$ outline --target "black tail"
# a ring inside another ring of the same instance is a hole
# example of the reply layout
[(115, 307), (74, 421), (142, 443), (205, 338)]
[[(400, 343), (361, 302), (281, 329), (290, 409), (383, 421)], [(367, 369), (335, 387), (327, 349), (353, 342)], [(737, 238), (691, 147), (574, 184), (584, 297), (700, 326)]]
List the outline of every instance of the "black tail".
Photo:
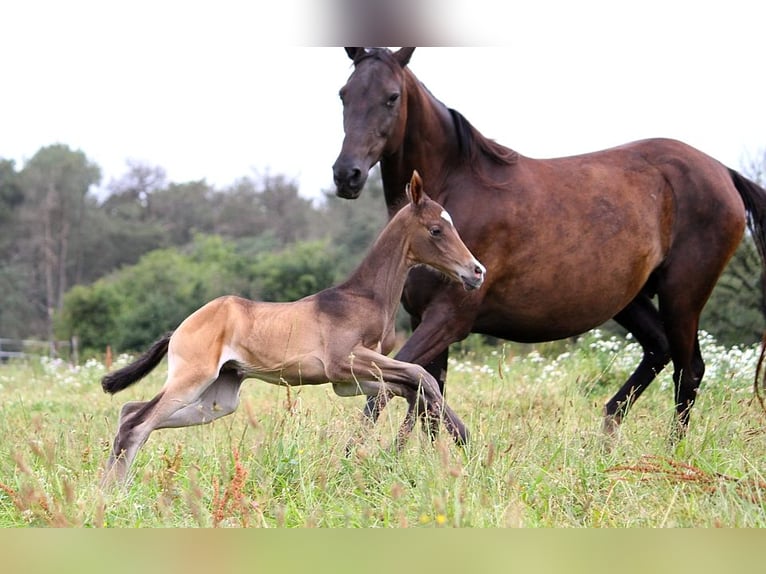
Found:
[(763, 263), (766, 265), (766, 190), (734, 170), (729, 169), (730, 176), (745, 205), (748, 221), (748, 225)]
[(152, 371), (167, 353), (168, 347), (172, 332), (168, 332), (161, 338), (154, 343), (142, 356), (132, 363), (116, 371), (105, 376), (102, 380), (102, 387), (105, 392), (113, 394), (122, 390), (140, 380)]
[[(744, 203), (747, 213), (748, 225), (764, 266), (766, 268), (766, 191), (754, 182), (750, 180), (733, 170), (729, 169), (732, 180)], [(754, 393), (761, 406), (766, 410), (763, 399), (759, 390), (759, 375), (762, 369), (766, 352), (766, 335), (765, 333), (759, 358), (756, 368), (754, 384)]]

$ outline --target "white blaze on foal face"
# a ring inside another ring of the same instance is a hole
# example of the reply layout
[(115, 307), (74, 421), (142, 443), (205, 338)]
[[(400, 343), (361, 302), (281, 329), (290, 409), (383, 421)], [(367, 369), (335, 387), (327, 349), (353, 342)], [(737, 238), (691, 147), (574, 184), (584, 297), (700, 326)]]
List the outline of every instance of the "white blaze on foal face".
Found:
[(442, 219), (443, 219), (452, 225), (454, 224), (450, 215), (446, 210), (442, 210), (441, 214), (440, 214)]

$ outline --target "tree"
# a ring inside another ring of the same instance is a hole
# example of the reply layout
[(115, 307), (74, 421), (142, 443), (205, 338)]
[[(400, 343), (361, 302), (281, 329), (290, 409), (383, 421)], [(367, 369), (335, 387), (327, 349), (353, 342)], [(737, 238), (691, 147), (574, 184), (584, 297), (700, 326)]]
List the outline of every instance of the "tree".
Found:
[(102, 207), (109, 217), (133, 222), (146, 220), (152, 212), (151, 206), (152, 194), (166, 187), (166, 171), (160, 167), (148, 165), (140, 162), (127, 161), (128, 171), (120, 178), (109, 183), (109, 195)]
[(213, 199), (214, 191), (205, 180), (180, 184), (171, 183), (166, 187), (153, 191), (149, 204), (151, 221), (160, 225), (167, 239), (168, 245), (184, 245), (192, 241), (193, 237), (199, 233), (208, 234), (214, 231), (214, 218)]
[[(53, 336), (53, 314), (62, 306), (64, 294), (72, 283), (78, 265), (77, 259), (87, 195), (90, 187), (100, 181), (100, 169), (94, 164), (90, 163), (82, 151), (73, 151), (64, 145), (57, 144), (40, 149), (25, 165), (20, 175), (20, 180), (24, 195), (24, 202), (20, 213), (18, 231), (23, 234), (25, 241), (20, 244), (26, 250), (33, 267), (36, 281), (30, 285), (32, 293), (36, 298), (38, 307), (44, 309), (47, 335), (52, 342)], [(35, 284), (42, 284), (43, 290), (34, 289)]]
[(371, 174), (363, 192), (357, 199), (352, 201), (336, 197), (330, 192), (326, 192), (323, 204), (321, 208), (326, 235), (333, 249), (337, 252), (336, 281), (344, 279), (362, 259), (387, 221), (387, 213), (384, 198), (382, 181), (377, 168)]
[(337, 259), (329, 248), (327, 241), (313, 241), (311, 242), (297, 242), (277, 252), (266, 252), (257, 257), (251, 271), (253, 278), (253, 290), (257, 298), (266, 301), (292, 301), (317, 292), (332, 285), (334, 281)]
[(0, 225), (9, 220), (13, 212), (23, 201), (23, 193), (18, 173), (15, 168), (15, 161), (0, 159)]
[(309, 200), (300, 196), (296, 184), (282, 176), (266, 176), (257, 182), (250, 178), (244, 178), (235, 183), (231, 188), (215, 194), (216, 217), (215, 232), (228, 237), (242, 238), (266, 235), (272, 236), (281, 247), (291, 243), (318, 238), (325, 234), (322, 225), (317, 225), (317, 211)]
[(244, 268), (235, 252), (235, 245), (219, 237), (198, 235), (190, 246), (183, 248), (167, 248), (155, 250), (141, 257), (137, 264), (124, 267), (88, 286), (78, 286), (67, 293), (62, 311), (57, 315), (56, 332), (61, 337), (68, 338), (77, 335), (86, 351), (102, 351), (108, 344), (118, 351), (141, 351), (162, 333), (176, 328), (184, 318), (211, 299), (224, 294), (238, 294), (247, 283), (247, 279), (241, 277)]

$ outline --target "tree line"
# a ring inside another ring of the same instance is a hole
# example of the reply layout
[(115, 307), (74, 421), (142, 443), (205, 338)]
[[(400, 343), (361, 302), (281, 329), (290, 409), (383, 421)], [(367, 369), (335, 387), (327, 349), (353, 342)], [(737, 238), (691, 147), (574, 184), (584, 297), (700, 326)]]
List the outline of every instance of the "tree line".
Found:
[[(217, 189), (203, 181), (169, 182), (163, 168), (129, 161), (124, 175), (110, 183), (102, 194), (94, 193), (101, 180), (101, 170), (81, 151), (58, 144), (43, 147), (19, 169), (12, 160), (0, 159), (0, 337), (53, 340), (77, 337), (82, 348), (101, 353), (108, 344), (117, 351), (141, 350), (165, 330), (174, 329), (184, 317), (213, 297), (231, 292), (250, 298), (275, 301), (293, 300), (341, 281), (362, 257), (385, 222), (386, 215), (381, 182), (377, 174), (371, 178), (364, 193), (354, 202), (335, 198), (329, 190), (318, 203), (299, 196), (297, 184), (283, 176), (243, 177), (226, 188)], [(760, 261), (751, 239), (746, 237), (716, 288), (702, 318), (701, 326), (724, 344), (748, 344), (760, 339), (764, 326), (763, 280)], [(763, 185), (763, 162), (755, 162), (744, 171)]]
[(0, 160), (0, 337), (54, 340), (78, 336), (81, 347), (102, 351), (107, 344), (118, 350), (138, 350), (212, 297), (229, 293), (266, 300), (289, 300), (314, 292), (342, 279), (355, 266), (384, 224), (386, 217), (379, 178), (354, 204), (332, 197), (316, 203), (299, 195), (296, 183), (282, 176), (244, 177), (220, 190), (203, 181), (177, 183), (168, 181), (163, 168), (128, 161), (126, 173), (100, 194), (94, 193), (101, 177), (100, 169), (81, 151), (59, 144), (42, 148), (18, 170), (13, 160)]

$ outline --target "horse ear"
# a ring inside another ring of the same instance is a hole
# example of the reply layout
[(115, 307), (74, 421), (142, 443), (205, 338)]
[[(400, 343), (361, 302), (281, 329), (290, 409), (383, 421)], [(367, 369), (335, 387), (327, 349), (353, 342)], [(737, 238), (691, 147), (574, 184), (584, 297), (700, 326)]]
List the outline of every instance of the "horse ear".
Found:
[(393, 55), (398, 62), (403, 67), (407, 66), (414, 51), (416, 47), (402, 47), (393, 54)]
[(410, 182), (406, 188), (407, 197), (414, 206), (417, 206), (424, 202), (424, 196), (422, 180), (417, 170), (414, 170)]
[(346, 47), (344, 48), (349, 58), (353, 61), (355, 58), (359, 50), (361, 50), (364, 48), (356, 47)]

